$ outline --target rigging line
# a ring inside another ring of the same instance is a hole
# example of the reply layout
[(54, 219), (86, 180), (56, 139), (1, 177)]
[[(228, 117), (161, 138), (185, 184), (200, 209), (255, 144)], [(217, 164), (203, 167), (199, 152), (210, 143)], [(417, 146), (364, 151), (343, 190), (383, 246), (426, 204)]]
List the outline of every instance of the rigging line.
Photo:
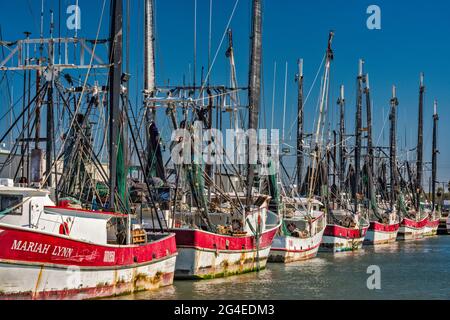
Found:
[[(209, 69), (205, 78), (205, 82), (209, 80), (210, 75), (215, 63), (225, 38), (227, 35), (229, 27), (234, 16), (236, 10), (240, 0), (236, 0), (236, 1), (231, 14), (224, 32), (218, 47), (217, 49), (211, 65)], [(201, 90), (200, 90), (199, 94), (199, 98), (204, 89), (205, 84), (202, 84)]]
[(194, 0), (194, 45), (193, 43), (194, 47), (193, 68), (193, 83), (194, 89), (196, 85), (196, 81), (197, 55), (197, 0)]
[[(221, 93), (218, 94), (205, 97), (203, 97), (196, 99), (189, 100), (189, 102), (202, 102), (211, 98), (215, 98), (225, 96), (227, 96), (233, 93), (238, 93), (239, 91), (243, 91), (243, 89), (236, 89), (234, 90), (233, 90)], [(192, 106), (195, 107), (195, 105)]]
[[(319, 67), (313, 82), (309, 90), (304, 102), (304, 106), (306, 104), (315, 85), (318, 78), (320, 74), (320, 72), (324, 64), (326, 58), (326, 54), (325, 54)], [(289, 134), (290, 136), (292, 133), (292, 131), (294, 127), (297, 123), (299, 116), (297, 115), (294, 120), (290, 129)]]
[[(6, 112), (5, 114), (0, 117), (0, 122), (4, 120), (9, 114), (11, 112), (12, 112), (15, 107), (23, 100), (24, 96), (21, 96)], [(37, 83), (35, 82), (34, 81), (32, 86), (33, 86)], [(27, 93), (29, 94), (31, 90), (28, 90)]]
[(29, 0), (27, 1), (29, 12), (30, 10), (30, 13), (36, 28), (39, 29), (39, 26), (36, 20), (35, 14), (34, 14), (32, 5), (31, 4), (31, 0)]
[(0, 144), (3, 143), (4, 140), (9, 134), (12, 130), (13, 127), (15, 127), (19, 120), (23, 117), (25, 113), (39, 96), (41, 95), (43, 91), (42, 89), (47, 88), (48, 84), (46, 83), (40, 90), (30, 103), (28, 105), (26, 108), (24, 108), (20, 115), (16, 118), (14, 122), (7, 131), (0, 139)]
[[(211, 59), (212, 41), (212, 20), (213, 4), (213, 0), (210, 0), (209, 21), (209, 35), (208, 54), (208, 69), (210, 69), (211, 65)], [(208, 87), (210, 83), (210, 79), (208, 79)]]
[(285, 139), (285, 130), (286, 114), (287, 96), (287, 89), (288, 71), (288, 62), (286, 62), (285, 69), (285, 77), (284, 90), (284, 94), (283, 113), (283, 124), (282, 131), (283, 129), (282, 136), (282, 142), (284, 145)]
[[(19, 135), (19, 139), (16, 139), (16, 141), (7, 158), (3, 164), (0, 170), (1, 174), (7, 165), (8, 167), (14, 159), (13, 158), (17, 152), (17, 150), (19, 146), (20, 138), (23, 138), (26, 130), (24, 129), (28, 128), (33, 118), (29, 117), (26, 125), (22, 130)], [(31, 106), (29, 105), (24, 111), (29, 110), (27, 109)], [(33, 115), (36, 108), (36, 107), (32, 111)], [(19, 170), (21, 166), (18, 166), (17, 170)], [(32, 130), (33, 129), (35, 124), (34, 122)], [(29, 141), (26, 143), (29, 144)], [(22, 157), (23, 159), (23, 154)]]
[(274, 126), (274, 115), (275, 103), (276, 85), (277, 64), (277, 63), (275, 60), (274, 65), (273, 82), (272, 100), (272, 107), (271, 124), (271, 130), (273, 130)]
[[(86, 85), (88, 81), (93, 64), (93, 60), (95, 55), (98, 40), (104, 15), (105, 8), (106, 4), (106, 0), (104, 0), (103, 3), (101, 15), (97, 31), (95, 42), (92, 51), (93, 52), (91, 58), (85, 79), (80, 97), (77, 104), (76, 109), (74, 113), (75, 114), (79, 113), (79, 112), (81, 105), (82, 99), (84, 95), (86, 89)], [(65, 141), (64, 141), (61, 146), (58, 155), (62, 154), (63, 150), (64, 152)], [(70, 123), (69, 128), (73, 127), (75, 121), (75, 117), (73, 117)]]

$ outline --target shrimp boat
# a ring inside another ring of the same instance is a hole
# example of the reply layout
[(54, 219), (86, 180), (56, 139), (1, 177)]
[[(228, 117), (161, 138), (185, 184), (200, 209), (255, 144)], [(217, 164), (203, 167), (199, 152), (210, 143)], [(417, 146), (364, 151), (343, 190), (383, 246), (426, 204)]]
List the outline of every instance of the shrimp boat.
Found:
[[(366, 201), (364, 209), (368, 218), (370, 225), (364, 240), (364, 244), (371, 245), (379, 245), (392, 243), (396, 241), (397, 236), (400, 225), (399, 220), (394, 203), (389, 203), (389, 199), (384, 191), (386, 184), (384, 175), (386, 166), (383, 162), (379, 167), (378, 180), (374, 180), (374, 150), (372, 136), (372, 102), (370, 96), (371, 92), (369, 80), (369, 73), (359, 75), (364, 79), (363, 84), (365, 84), (364, 92), (366, 100), (367, 146), (367, 154), (365, 164), (363, 167), (363, 175), (365, 176), (366, 186), (365, 191)], [(394, 178), (395, 171), (390, 177)], [(391, 181), (391, 186), (395, 183)]]
[[(415, 240), (424, 238), (425, 229), (429, 221), (427, 216), (423, 217), (415, 212), (411, 212), (413, 213), (408, 217), (406, 217), (402, 220), (398, 234), (398, 240)], [(413, 216), (416, 215), (417, 217)]]
[(448, 218), (447, 216), (446, 223), (447, 233), (450, 234), (450, 215)]
[(293, 198), (282, 200), (286, 207), (286, 212), (283, 220), (283, 224), (273, 242), (269, 258), (269, 262), (277, 262), (288, 263), (298, 261), (307, 260), (316, 257), (321, 243), (326, 223), (325, 213), (323, 211), (323, 204), (317, 200), (313, 200), (311, 213), (308, 214), (307, 207), (307, 199), (303, 198)]
[[(270, 189), (275, 191), (270, 195), (276, 199), (280, 199), (277, 207), (277, 211), (282, 217), (282, 225), (277, 234), (272, 245), (269, 258), (269, 262), (289, 263), (299, 261), (311, 259), (316, 257), (321, 243), (326, 223), (326, 219), (324, 211), (325, 206), (318, 200), (314, 198), (303, 198), (295, 195), (301, 193), (303, 164), (303, 143), (304, 125), (303, 88), (304, 84), (303, 69), (303, 61), (301, 58), (298, 62), (299, 72), (297, 76), (298, 90), (298, 110), (297, 133), (297, 190), (292, 188), (292, 195), (285, 195), (280, 198), (277, 186), (274, 182)], [(309, 179), (312, 186), (311, 190), (316, 190), (317, 179)], [(332, 39), (330, 36), (328, 48), (331, 52), (331, 43)], [(315, 168), (315, 157), (312, 164)], [(317, 177), (318, 171), (315, 171)]]
[(396, 242), (398, 233), (400, 226), (399, 220), (397, 214), (392, 212), (387, 211), (383, 214), (382, 218), (378, 220), (374, 219), (371, 219), (369, 229), (368, 229), (364, 243), (366, 244), (373, 245), (388, 244)]
[(360, 202), (362, 196), (359, 192), (360, 186), (360, 174), (361, 138), (362, 91), (362, 83), (363, 79), (362, 68), (363, 63), (360, 59), (359, 67), (358, 84), (358, 99), (356, 118), (356, 141), (354, 161), (355, 163), (355, 170), (349, 170), (349, 174), (353, 174), (352, 192), (351, 197), (345, 191), (346, 187), (344, 179), (345, 152), (344, 143), (345, 130), (344, 125), (344, 109), (345, 103), (344, 88), (342, 85), (338, 102), (340, 106), (341, 132), (340, 154), (341, 160), (340, 176), (341, 184), (339, 196), (335, 196), (337, 201), (330, 205), (327, 216), (327, 223), (320, 249), (320, 251), (338, 253), (336, 252), (355, 251), (361, 249), (369, 227), (369, 223), (367, 217), (363, 215)]
[(424, 236), (427, 237), (436, 236), (439, 227), (440, 221), (440, 217), (437, 212), (429, 212), (427, 218), (427, 223), (424, 230)]
[[(168, 198), (165, 215), (162, 219), (166, 220), (170, 229), (176, 236), (178, 255), (175, 270), (175, 279), (205, 279), (235, 275), (265, 269), (273, 239), (281, 223), (278, 215), (269, 210), (270, 197), (255, 190), (257, 165), (249, 161), (253, 146), (247, 145), (241, 156), (247, 155), (247, 160), (242, 163), (210, 160), (223, 155), (224, 147), (216, 143), (218, 138), (212, 136), (211, 129), (218, 128), (223, 129), (224, 123), (230, 123), (236, 133), (244, 127), (239, 110), (239, 87), (237, 83), (231, 28), (228, 32), (229, 45), (226, 55), (230, 62), (231, 87), (209, 85), (209, 71), (206, 78), (202, 78), (201, 86), (196, 86), (195, 67), (193, 85), (185, 86), (160, 87), (154, 96), (149, 96), (148, 104), (154, 108), (164, 108), (168, 116), (172, 131), (171, 144), (172, 162), (166, 166), (172, 180), (168, 180)], [(248, 129), (257, 130), (259, 117), (260, 97), (262, 30), (262, 7), (261, 0), (252, 0), (252, 33), (251, 56), (248, 91), (249, 105), (249, 118)], [(152, 229), (158, 216), (146, 213), (144, 217), (144, 227), (148, 230)], [(201, 154), (189, 151), (215, 149), (215, 151)], [(184, 160), (176, 163), (175, 158), (180, 154)], [(245, 145), (243, 140), (238, 140), (239, 149)], [(197, 133), (207, 141), (196, 140)]]
[[(252, 210), (246, 213), (243, 226), (235, 219), (230, 226), (225, 222), (231, 218), (229, 213), (218, 212), (209, 214), (212, 223), (215, 223), (218, 227), (216, 232), (205, 231), (200, 228), (193, 228), (181, 225), (177, 228), (172, 230), (176, 235), (178, 254), (175, 273), (176, 279), (205, 279), (229, 276), (261, 270), (265, 268), (273, 240), (280, 226), (280, 220), (275, 213), (268, 211), (268, 203), (271, 198), (261, 196), (257, 201), (261, 205), (255, 205)], [(186, 214), (184, 218), (186, 222)]]
[[(111, 5), (111, 17), (110, 40), (59, 39), (65, 44), (66, 58), (63, 64), (55, 64), (56, 58), (53, 48), (58, 39), (53, 38), (53, 20), (49, 39), (26, 39), (11, 43), (2, 41), (1, 45), (16, 45), (22, 49), (13, 52), (27, 52), (24, 65), (13, 55), (1, 63), (4, 70), (23, 70), (27, 76), (34, 78), (34, 74), (26, 70), (36, 70), (37, 94), (23, 97), (24, 107), (14, 125), (22, 122), (21, 133), (0, 169), (2, 177), (6, 172), (15, 173), (14, 179), (0, 180), (1, 213), (0, 218), (0, 299), (94, 299), (156, 289), (173, 283), (177, 253), (175, 236), (160, 224), (160, 228), (147, 232), (135, 220), (137, 203), (130, 196), (130, 181), (127, 158), (125, 132), (129, 132), (133, 140), (135, 149), (139, 150), (124, 102), (126, 77), (122, 73), (122, 1), (112, 0)], [(89, 67), (108, 75), (107, 86), (98, 86), (99, 76), (93, 84), (87, 74), (83, 87), (74, 87), (70, 71), (86, 67), (83, 61), (86, 51), (91, 55)], [(148, 193), (141, 202), (153, 204), (152, 189), (142, 161), (137, 168), (144, 175)], [(41, 108), (47, 104), (46, 127), (46, 138), (41, 138)], [(105, 136), (92, 137), (90, 117), (96, 117), (99, 131)], [(35, 43), (39, 43), (41, 57), (28, 56)], [(105, 144), (109, 163), (99, 157)], [(53, 110), (64, 109), (61, 118), (55, 119)], [(56, 139), (55, 132), (66, 131), (62, 139)], [(109, 46), (95, 50), (95, 46), (109, 42)], [(72, 49), (79, 50), (74, 58), (67, 51)], [(12, 131), (12, 126), (1, 139), (0, 144)], [(46, 142), (46, 153), (41, 150), (41, 142)], [(72, 100), (76, 107), (74, 112), (71, 108)], [(64, 79), (59, 75), (65, 73)]]
[(355, 214), (349, 210), (338, 209), (338, 210), (331, 210), (331, 221), (327, 224), (320, 249), (321, 251), (336, 252), (355, 251), (361, 249), (369, 227), (369, 224), (366, 219), (358, 214)]
[(432, 186), (431, 203), (425, 206), (428, 214), (428, 221), (424, 231), (425, 236), (433, 236), (437, 235), (442, 215), (442, 208), (438, 209), (436, 203), (436, 186), (437, 164), (437, 156), (439, 152), (437, 145), (437, 130), (439, 118), (437, 110), (437, 101), (434, 102), (433, 125), (433, 131), (432, 154)]
[(113, 296), (153, 289), (172, 284), (177, 252), (174, 234), (139, 234), (145, 239), (140, 244), (120, 245), (111, 243), (111, 220), (129, 218), (116, 213), (82, 210), (68, 207), (55, 207), (49, 196), (50, 191), (10, 186), (0, 186), (0, 197), (3, 205), (7, 202), (9, 213), (0, 219), (0, 292), (0, 299), (31, 299), (35, 300), (90, 299)]
[(418, 211), (412, 208), (411, 210), (410, 201), (406, 201), (406, 207), (403, 203), (403, 197), (400, 200), (400, 205), (404, 214), (404, 216), (400, 224), (400, 228), (398, 234), (398, 240), (407, 241), (412, 240), (416, 240), (424, 238), (425, 230), (426, 227), (429, 222), (428, 214), (421, 210)]
[[(422, 183), (423, 163), (423, 114), (424, 94), (425, 88), (423, 78), (423, 73), (420, 77), (419, 114), (418, 121), (418, 133), (417, 156), (417, 177), (414, 185), (417, 192), (410, 192), (415, 195), (409, 197), (406, 202), (406, 205), (403, 205), (404, 218), (401, 224), (398, 238), (401, 240), (415, 240), (424, 238), (427, 235), (431, 235), (436, 232), (439, 224), (438, 220), (434, 218), (435, 213), (424, 203), (420, 201), (423, 193)], [(433, 140), (433, 168), (432, 173), (434, 181), (436, 181), (436, 156), (437, 152), (436, 145), (436, 120), (435, 122)], [(436, 118), (436, 111), (437, 107), (435, 102), (434, 109), (435, 109), (434, 116)], [(435, 183), (433, 183), (433, 197), (434, 199), (434, 187)]]

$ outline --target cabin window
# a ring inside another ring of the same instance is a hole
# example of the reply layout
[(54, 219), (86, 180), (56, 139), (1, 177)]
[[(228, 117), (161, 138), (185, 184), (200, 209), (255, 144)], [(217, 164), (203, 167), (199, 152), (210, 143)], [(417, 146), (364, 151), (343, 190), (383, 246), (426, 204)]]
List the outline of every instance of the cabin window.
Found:
[[(0, 212), (4, 213), (7, 215), (22, 215), (22, 210), (23, 206), (21, 205), (23, 201), (23, 196), (5, 195), (1, 195), (0, 198)], [(6, 211), (12, 208), (15, 208), (11, 211)]]

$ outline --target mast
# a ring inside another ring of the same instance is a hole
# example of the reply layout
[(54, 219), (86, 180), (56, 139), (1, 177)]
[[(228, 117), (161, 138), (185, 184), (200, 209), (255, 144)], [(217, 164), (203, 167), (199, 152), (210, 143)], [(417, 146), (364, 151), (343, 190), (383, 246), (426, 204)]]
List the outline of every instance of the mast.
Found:
[(110, 157), (109, 161), (110, 181), (110, 195), (109, 206), (111, 210), (116, 210), (115, 201), (115, 195), (118, 184), (117, 177), (117, 167), (118, 145), (119, 135), (120, 113), (120, 97), (122, 69), (122, 58), (123, 34), (122, 30), (123, 26), (123, 5), (121, 0), (111, 0), (111, 16), (110, 55), (109, 53), (111, 66), (109, 73), (109, 102), (110, 106), (109, 115), (109, 147)]
[(52, 174), (52, 160), (53, 150), (54, 128), (54, 121), (53, 98), (53, 79), (48, 83), (47, 94), (47, 117), (46, 122), (47, 126), (46, 131), (46, 174), (47, 180), (46, 184), (49, 188), (53, 187)]
[(434, 212), (436, 205), (436, 200), (435, 189), (436, 185), (437, 167), (437, 156), (439, 152), (438, 148), (437, 147), (437, 129), (439, 118), (437, 111), (437, 100), (435, 100), (434, 103), (433, 125), (433, 132), (432, 153), (432, 182), (431, 180), (432, 186), (432, 209)]
[[(328, 39), (328, 42), (326, 54), (326, 61), (325, 63), (323, 81), (319, 101), (319, 116), (317, 120), (317, 127), (316, 127), (314, 147), (315, 151), (313, 153), (313, 159), (309, 176), (310, 181), (309, 186), (308, 203), (308, 207), (307, 209), (310, 213), (312, 206), (312, 199), (314, 194), (315, 188), (315, 180), (316, 174), (323, 174), (323, 168), (321, 160), (321, 144), (320, 146), (321, 138), (321, 134), (323, 122), (325, 115), (326, 107), (328, 99), (328, 93), (330, 74), (331, 63), (333, 60), (334, 56), (332, 48), (332, 43), (334, 36), (334, 32), (330, 31)], [(321, 178), (320, 180), (323, 185), (323, 179)], [(329, 205), (328, 200), (326, 205)]]
[(372, 123), (372, 108), (370, 96), (370, 89), (369, 74), (365, 75), (366, 88), (365, 86), (366, 104), (366, 109), (367, 131), (367, 149), (368, 157), (370, 168), (370, 173), (373, 177), (374, 169), (374, 158), (373, 145), (373, 141), (372, 130), (373, 132)]
[(419, 104), (418, 130), (417, 158), (417, 162), (416, 193), (416, 209), (419, 210), (420, 208), (420, 197), (422, 188), (423, 172), (423, 116), (424, 94), (425, 90), (424, 81), (424, 75), (422, 72), (420, 75)]
[(391, 107), (390, 120), (391, 124), (390, 133), (390, 194), (390, 204), (393, 209), (395, 204), (396, 198), (397, 178), (396, 157), (396, 109), (398, 105), (398, 100), (396, 96), (396, 88), (397, 87), (393, 86), (392, 91)]
[[(261, 0), (253, 0), (252, 34), (251, 37), (251, 54), (249, 78), (249, 90), (248, 94), (249, 106), (249, 130), (257, 130), (258, 126), (260, 101), (261, 89), (261, 73), (262, 51), (262, 9)], [(250, 155), (251, 149), (249, 143), (247, 146), (247, 160), (248, 164), (247, 169), (247, 203), (249, 206), (252, 202), (252, 192), (254, 180), (255, 169), (255, 165), (251, 163), (250, 158), (251, 159)]]
[[(144, 60), (145, 58), (144, 67), (144, 98), (152, 97), (153, 97), (156, 89), (155, 70), (154, 40), (154, 19), (153, 4), (153, 0), (145, 0), (145, 23), (144, 46)], [(155, 109), (152, 109), (148, 116), (151, 116), (151, 118), (146, 120), (154, 121)], [(145, 99), (144, 99), (145, 107), (150, 107)]]
[[(54, 129), (53, 90), (54, 80), (53, 70), (50, 75), (51, 79), (47, 79), (48, 81), (47, 96), (47, 107), (46, 140), (46, 174), (47, 180), (46, 184), (49, 188), (53, 187), (52, 174), (52, 157), (53, 151)], [(50, 70), (52, 70), (53, 59), (53, 45), (50, 45), (48, 55), (49, 53), (49, 62)], [(54, 23), (53, 16), (53, 12), (51, 12), (51, 24), (50, 28), (51, 40), (53, 37), (53, 27)]]
[(345, 176), (345, 149), (344, 145), (345, 135), (345, 90), (344, 85), (341, 85), (340, 90), (340, 97), (338, 100), (338, 104), (340, 108), (340, 139), (339, 144), (340, 148), (339, 153), (339, 173), (340, 189), (341, 193), (344, 191), (345, 187), (344, 174)]
[(362, 95), (363, 73), (363, 60), (359, 59), (359, 73), (357, 79), (358, 83), (357, 102), (356, 118), (355, 135), (355, 149), (354, 153), (355, 161), (355, 174), (353, 190), (353, 196), (355, 208), (355, 214), (358, 210), (358, 201), (357, 197), (359, 190), (360, 166), (361, 155), (362, 117)]
[(299, 72), (297, 77), (298, 89), (298, 111), (297, 134), (297, 186), (298, 194), (302, 193), (301, 192), (302, 179), (303, 165), (303, 142), (304, 120), (304, 108), (303, 95), (304, 87), (303, 64), (303, 59), (299, 59), (298, 64)]
[(154, 0), (145, 0), (145, 17), (144, 46), (144, 102), (146, 127), (147, 155), (147, 165), (145, 169), (148, 177), (157, 177), (166, 182), (166, 174), (162, 158), (162, 154), (160, 144), (160, 135), (156, 123), (156, 106), (148, 101), (155, 96), (156, 92), (155, 52), (154, 45)]

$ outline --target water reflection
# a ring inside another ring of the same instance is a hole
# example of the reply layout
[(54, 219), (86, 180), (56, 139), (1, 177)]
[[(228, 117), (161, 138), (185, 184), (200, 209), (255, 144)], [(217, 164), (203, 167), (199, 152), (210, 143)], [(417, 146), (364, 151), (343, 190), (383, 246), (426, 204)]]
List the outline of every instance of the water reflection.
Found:
[[(176, 281), (174, 285), (154, 292), (146, 292), (119, 298), (123, 299), (307, 299), (450, 299), (450, 237), (438, 237), (412, 242), (403, 242), (373, 247), (368, 246), (357, 252), (346, 252), (337, 254), (321, 253), (316, 259), (288, 264), (268, 264), (267, 268), (259, 273), (252, 273), (226, 278), (203, 281)], [(368, 276), (366, 268), (371, 265), (379, 265), (382, 273), (382, 291), (371, 291), (367, 289), (366, 283)]]

